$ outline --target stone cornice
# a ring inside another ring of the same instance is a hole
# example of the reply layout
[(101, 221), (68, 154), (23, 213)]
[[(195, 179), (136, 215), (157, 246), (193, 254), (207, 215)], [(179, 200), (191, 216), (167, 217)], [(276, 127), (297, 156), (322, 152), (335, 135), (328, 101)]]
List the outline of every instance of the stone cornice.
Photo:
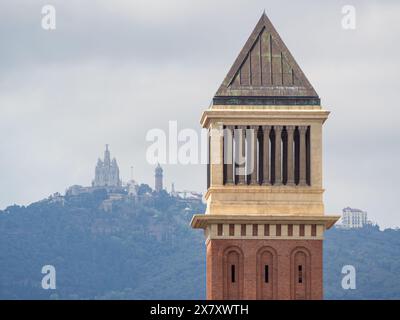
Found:
[(328, 229), (333, 226), (336, 221), (341, 217), (337, 215), (300, 216), (296, 215), (227, 215), (205, 214), (197, 214), (193, 216), (190, 224), (192, 228), (199, 228), (203, 229), (212, 224), (224, 223), (239, 224), (290, 224), (311, 224), (309, 223), (318, 224), (323, 224), (327, 230)]
[(291, 121), (295, 124), (301, 124), (301, 121), (319, 121), (323, 123), (328, 118), (330, 111), (319, 109), (307, 109), (303, 110), (297, 109), (293, 110), (287, 109), (215, 109), (209, 109), (203, 112), (200, 122), (203, 128), (209, 127), (210, 122), (220, 122), (229, 125), (240, 124), (239, 121), (244, 122), (248, 125), (263, 125), (267, 123), (271, 125), (278, 125), (280, 120), (285, 124)]

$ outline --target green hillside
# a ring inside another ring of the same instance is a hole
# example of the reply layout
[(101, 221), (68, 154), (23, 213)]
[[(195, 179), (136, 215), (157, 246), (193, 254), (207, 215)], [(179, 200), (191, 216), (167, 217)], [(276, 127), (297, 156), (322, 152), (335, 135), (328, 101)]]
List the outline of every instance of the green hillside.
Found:
[[(112, 203), (112, 211), (105, 211), (102, 204), (109, 196), (105, 189), (90, 193), (49, 199), (34, 203), (26, 207), (12, 206), (0, 212), (0, 298), (5, 299), (205, 299), (205, 252), (203, 232), (190, 229), (189, 222), (193, 214), (204, 212), (204, 204), (194, 201), (187, 201), (169, 196), (166, 192), (154, 193), (145, 185), (141, 185), (138, 198), (134, 201), (125, 197)], [(325, 297), (331, 299), (356, 298), (365, 299), (400, 298), (400, 230), (379, 231), (375, 226), (358, 230), (329, 230), (326, 235), (324, 258)], [(355, 265), (357, 272), (357, 289), (345, 291), (341, 287), (341, 267), (348, 264)], [(45, 290), (41, 288), (41, 267), (48, 264), (54, 265), (57, 272), (57, 290)]]

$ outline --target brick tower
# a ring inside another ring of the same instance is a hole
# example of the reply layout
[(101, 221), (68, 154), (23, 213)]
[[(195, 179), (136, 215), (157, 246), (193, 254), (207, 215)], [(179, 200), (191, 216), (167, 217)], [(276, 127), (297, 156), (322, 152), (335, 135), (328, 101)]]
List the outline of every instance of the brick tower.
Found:
[(339, 217), (324, 215), (322, 175), (322, 126), (329, 113), (320, 106), (320, 99), (264, 12), (243, 48), (214, 97), (212, 105), (202, 114), (201, 125), (209, 130), (209, 153), (207, 203), (206, 213), (193, 216), (191, 227), (204, 229), (206, 239), (207, 259), (207, 299), (323, 299), (322, 262), (323, 238), (324, 231), (332, 226)]
[(155, 191), (157, 192), (161, 192), (159, 191), (163, 190), (163, 170), (159, 163), (158, 164), (155, 170)]

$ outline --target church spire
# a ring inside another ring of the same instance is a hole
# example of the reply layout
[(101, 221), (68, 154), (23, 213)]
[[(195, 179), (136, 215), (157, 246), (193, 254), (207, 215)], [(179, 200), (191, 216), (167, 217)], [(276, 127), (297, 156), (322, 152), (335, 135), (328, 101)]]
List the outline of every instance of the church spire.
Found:
[(108, 146), (110, 145), (106, 144), (106, 149), (104, 153), (104, 163), (109, 165), (111, 161), (110, 158), (110, 152), (108, 148)]

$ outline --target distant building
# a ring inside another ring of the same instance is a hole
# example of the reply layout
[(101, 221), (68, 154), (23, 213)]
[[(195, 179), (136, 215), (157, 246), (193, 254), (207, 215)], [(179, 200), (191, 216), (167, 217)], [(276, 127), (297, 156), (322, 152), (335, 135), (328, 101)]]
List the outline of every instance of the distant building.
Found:
[(119, 177), (119, 169), (115, 157), (111, 160), (110, 156), (110, 152), (108, 149), (108, 145), (106, 145), (106, 149), (104, 153), (104, 158), (103, 162), (99, 157), (96, 167), (95, 172), (95, 178), (92, 183), (92, 186), (97, 187), (121, 187), (121, 181)]
[(55, 193), (51, 195), (47, 198), (47, 201), (51, 203), (61, 203), (63, 205), (65, 204), (65, 200), (63, 196), (58, 192)]
[(175, 186), (173, 182), (171, 185), (171, 190), (170, 195), (174, 197), (178, 196), (177, 195), (176, 191), (175, 190)]
[(155, 170), (155, 191), (157, 192), (161, 192), (159, 191), (163, 190), (163, 170), (160, 165), (161, 164), (158, 164)]
[(85, 187), (78, 185), (72, 185), (74, 186), (70, 186), (66, 191), (65, 195), (68, 196), (76, 196), (84, 193), (88, 193), (92, 192), (93, 188), (91, 187)]
[(127, 187), (128, 195), (132, 197), (137, 197), (138, 193), (139, 186), (135, 180), (133, 178), (133, 168), (131, 165), (131, 177), (128, 183), (127, 182)]
[(202, 202), (203, 196), (202, 194), (195, 191), (185, 190), (181, 191), (177, 191), (176, 192), (174, 183), (172, 183), (171, 186), (171, 190), (170, 195), (173, 197), (177, 198), (186, 202)]
[(175, 192), (176, 196), (186, 201), (195, 202), (201, 202), (202, 200), (202, 194), (194, 191), (186, 190), (181, 191)]
[(354, 208), (347, 207), (342, 210), (343, 215), (342, 216), (342, 220), (341, 227), (346, 228), (360, 228), (367, 224), (368, 224), (367, 216), (367, 212)]
[[(111, 159), (108, 144), (103, 155), (105, 160), (99, 159), (95, 170), (95, 176), (91, 186), (72, 185), (65, 191), (65, 196), (70, 197), (79, 196), (83, 194), (88, 194), (100, 191), (106, 191), (106, 197), (100, 206), (104, 211), (113, 212), (113, 203), (123, 201), (126, 203), (133, 203), (152, 196), (150, 187), (148, 192), (139, 192), (140, 187), (133, 177), (133, 168), (131, 165), (131, 176), (129, 181), (122, 183), (119, 176), (119, 168), (115, 158)], [(172, 183), (170, 195), (180, 201), (187, 203), (194, 203), (203, 202), (202, 194), (194, 191), (185, 190), (181, 191), (176, 191), (174, 183)], [(163, 184), (163, 169), (158, 163), (155, 169), (155, 191), (158, 192), (165, 190)], [(62, 196), (53, 195), (49, 199), (53, 201), (61, 201)]]

